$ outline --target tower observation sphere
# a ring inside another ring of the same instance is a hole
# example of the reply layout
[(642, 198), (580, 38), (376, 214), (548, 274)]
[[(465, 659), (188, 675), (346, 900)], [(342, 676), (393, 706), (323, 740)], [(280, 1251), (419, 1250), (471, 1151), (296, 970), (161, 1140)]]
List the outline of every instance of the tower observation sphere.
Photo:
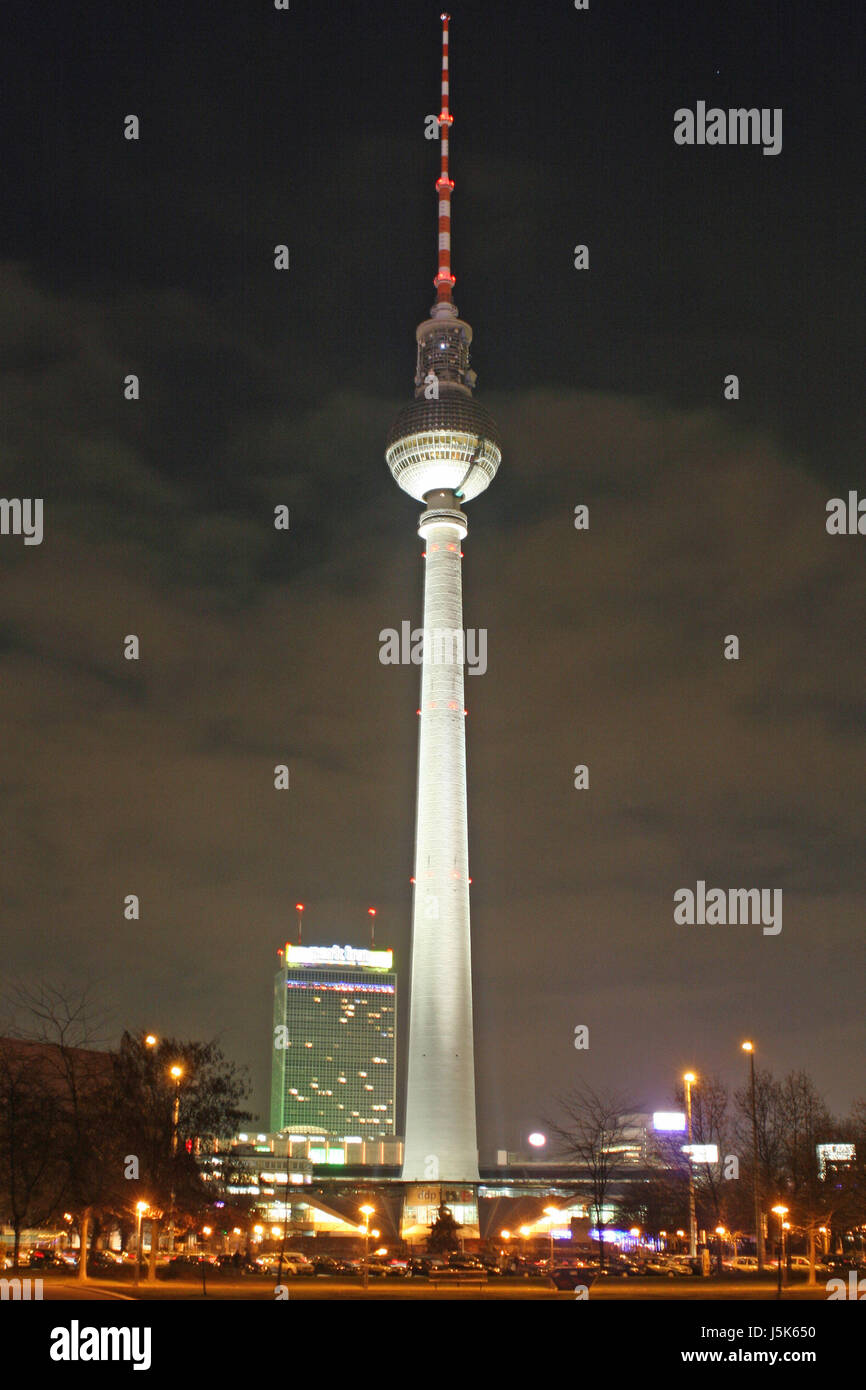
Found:
[(397, 485), (421, 502), (434, 490), (452, 492), (458, 503), (469, 501), (484, 491), (496, 474), (501, 458), (498, 430), (490, 414), (473, 397), (476, 376), (470, 366), (471, 326), (460, 318), (451, 294), (456, 280), (451, 271), (451, 197), (454, 186), (449, 170), (449, 142), (453, 117), (449, 108), (448, 15), (443, 15), (442, 104), (439, 118), (441, 171), (437, 180), (439, 267), (434, 283), (438, 295), (429, 315), (416, 329), (417, 350), (414, 399), (399, 412), (388, 434), (385, 458)]

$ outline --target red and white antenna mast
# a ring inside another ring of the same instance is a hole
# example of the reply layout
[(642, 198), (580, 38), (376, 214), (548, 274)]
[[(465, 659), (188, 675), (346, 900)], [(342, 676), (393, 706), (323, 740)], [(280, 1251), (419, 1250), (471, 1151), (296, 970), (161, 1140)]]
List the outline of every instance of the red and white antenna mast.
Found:
[(451, 271), (451, 196), (454, 186), (449, 174), (449, 132), (454, 119), (449, 110), (449, 61), (448, 52), (450, 15), (443, 13), (440, 17), (443, 25), (442, 45), (441, 109), (439, 117), (441, 158), (440, 176), (435, 184), (439, 199), (438, 212), (438, 248), (439, 254), (438, 271), (433, 283), (436, 287), (438, 304), (452, 304), (452, 289), (455, 283), (455, 277)]

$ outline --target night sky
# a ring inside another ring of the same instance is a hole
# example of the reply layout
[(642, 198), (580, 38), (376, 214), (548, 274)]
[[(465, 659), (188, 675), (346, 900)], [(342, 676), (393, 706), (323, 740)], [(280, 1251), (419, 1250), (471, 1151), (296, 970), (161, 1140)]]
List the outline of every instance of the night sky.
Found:
[[(482, 1160), (521, 1143), (576, 1081), (618, 1087), (647, 1109), (666, 1107), (684, 1066), (743, 1082), (742, 1037), (755, 1037), (761, 1066), (808, 1070), (838, 1113), (863, 1094), (866, 770), (866, 536), (828, 536), (826, 502), (866, 484), (862, 462), (862, 21), (854, 4), (593, 1), (585, 14), (568, 4), (454, 3), (451, 8), (455, 302), (473, 327), (477, 396), (500, 424), (504, 462), (490, 490), (470, 506), (464, 566), (465, 625), (488, 630), (488, 673), (466, 679), (477, 1079)], [(0, 646), (3, 977), (76, 989), (91, 981), (112, 1025), (211, 1038), (253, 1071), (256, 1110), (267, 1116), (273, 969), (303, 900), (306, 942), (367, 944), (368, 905), (378, 907), (377, 943), (395, 948), (405, 1047), (419, 670), (379, 663), (379, 630), (421, 620), (420, 507), (393, 485), (383, 457), (387, 426), (413, 390), (415, 328), (434, 299), (438, 146), (424, 138), (425, 116), (439, 110), (439, 5), (260, 1), (7, 4), (2, 9), (3, 206), (0, 311), (3, 497), (44, 497), (44, 543), (0, 536)], [(696, 884), (783, 889), (783, 930), (675, 924), (673, 892)], [(783, 150), (675, 145), (674, 110), (707, 106), (783, 108)], [(125, 894), (141, 895), (141, 921), (123, 919)], [(291, 790), (273, 789), (274, 764), (290, 765)], [(140, 636), (141, 661), (123, 660), (125, 634)], [(141, 400), (124, 400), (126, 374), (141, 376)], [(291, 270), (274, 270), (275, 244), (290, 246)], [(278, 503), (292, 509), (288, 534), (272, 526)], [(575, 1025), (590, 1026), (590, 1051), (573, 1049)], [(723, 659), (724, 637), (739, 635), (740, 661)], [(726, 374), (739, 375), (740, 400), (722, 398)], [(575, 244), (589, 245), (590, 270), (573, 268)], [(141, 139), (123, 139), (126, 114), (139, 115)], [(573, 529), (576, 504), (590, 506), (589, 531)], [(590, 790), (573, 789), (577, 763), (590, 766)]]

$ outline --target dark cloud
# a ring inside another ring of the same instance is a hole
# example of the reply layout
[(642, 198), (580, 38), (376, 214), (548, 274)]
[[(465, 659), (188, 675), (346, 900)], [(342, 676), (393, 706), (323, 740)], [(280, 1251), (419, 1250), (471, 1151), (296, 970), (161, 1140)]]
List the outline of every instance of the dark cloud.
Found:
[[(742, 1027), (767, 1039), (775, 1066), (806, 1065), (843, 1107), (857, 1086), (849, 1065), (811, 1041), (810, 1020), (831, 1015), (844, 1036), (858, 1035), (862, 854), (855, 827), (864, 822), (861, 632), (866, 606), (857, 541), (825, 534), (826, 490), (768, 436), (737, 427), (723, 410), (686, 411), (627, 396), (547, 390), (487, 397), (509, 447), (492, 491), (472, 506), (465, 566), (467, 625), (489, 629), (488, 674), (467, 679), (476, 989), (483, 1143), (509, 1142), (575, 1076), (574, 1023), (590, 1024), (592, 1067), (613, 1081), (624, 1073), (651, 1103), (664, 1101), (681, 1058), (711, 1055), (723, 1065)], [(33, 390), (5, 399), (19, 478), (40, 475), (46, 498), (46, 542), (28, 551), (4, 540), (2, 685), (5, 725), (16, 732), (5, 759), (7, 968), (27, 974), (48, 959), (68, 978), (99, 974), (125, 1021), (222, 1036), (266, 1090), (269, 973), (298, 895), (307, 903), (310, 940), (361, 939), (370, 901), (407, 977), (418, 672), (379, 664), (379, 630), (419, 619), (421, 572), (412, 504), (392, 486), (379, 453), (392, 406), (340, 390), (298, 418), (281, 409), (239, 422), (223, 449), (250, 462), (236, 509), (210, 506), (205, 480), (165, 480), (146, 441), (101, 439), (77, 404), (79, 354), (96, 307), (57, 298), (7, 269), (15, 305), (32, 304), (31, 321), (64, 322), (72, 349), (32, 371)], [(700, 877), (723, 886), (777, 886), (785, 892), (782, 936), (765, 938), (758, 928), (677, 928), (671, 895)], [(49, 379), (54, 419), (34, 423), (30, 408)], [(292, 502), (292, 530), (273, 532), (274, 499)], [(723, 636), (735, 631), (743, 644), (738, 664), (722, 659)], [(123, 661), (123, 636), (140, 635), (141, 663)], [(273, 790), (275, 763), (291, 765), (291, 792)], [(123, 920), (122, 898), (141, 895), (141, 922)], [(51, 432), (63, 449), (64, 473), (46, 463)], [(590, 792), (572, 789), (572, 768), (589, 763)], [(120, 363), (102, 347), (103, 380), (115, 382)], [(590, 530), (574, 531), (573, 507), (590, 506)]]

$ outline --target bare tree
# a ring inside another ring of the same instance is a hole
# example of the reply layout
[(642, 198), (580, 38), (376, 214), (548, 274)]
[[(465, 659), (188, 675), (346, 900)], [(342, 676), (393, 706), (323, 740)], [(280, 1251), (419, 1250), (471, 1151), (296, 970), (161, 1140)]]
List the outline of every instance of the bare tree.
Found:
[(19, 1267), (21, 1231), (48, 1218), (57, 1184), (56, 1157), (51, 1140), (57, 1121), (57, 1100), (44, 1076), (44, 1059), (40, 1049), (29, 1048), (9, 1039), (0, 1041), (0, 1211), (14, 1228), (13, 1265)]
[(51, 1078), (49, 1082), (57, 1099), (57, 1127), (52, 1141), (62, 1169), (62, 1185), (56, 1197), (57, 1208), (67, 1207), (77, 1219), (80, 1242), (78, 1280), (87, 1280), (88, 1251), (95, 1217), (99, 1212), (112, 1172), (115, 1155), (116, 1133), (110, 1123), (111, 1104), (109, 1056), (94, 1045), (103, 1042), (104, 1017), (94, 1004), (88, 987), (75, 996), (49, 983), (41, 983), (34, 989), (17, 988), (15, 997), (27, 1009), (30, 1020), (29, 1037), (45, 1046), (45, 1067)]
[(755, 1068), (755, 1109), (757, 1153), (754, 1148), (750, 1084), (734, 1091), (734, 1131), (740, 1151), (747, 1155), (746, 1175), (751, 1185), (757, 1171), (757, 1185), (763, 1220), (768, 1208), (785, 1188), (783, 1144), (783, 1121), (780, 1085), (768, 1069)]
[(780, 1103), (783, 1120), (783, 1157), (793, 1217), (806, 1230), (808, 1255), (810, 1265), (808, 1282), (814, 1285), (816, 1281), (816, 1234), (820, 1225), (828, 1218), (834, 1207), (835, 1190), (822, 1179), (816, 1145), (828, 1141), (836, 1130), (825, 1103), (807, 1074), (801, 1071), (789, 1073), (781, 1087)]
[(604, 1264), (604, 1207), (613, 1181), (627, 1172), (624, 1157), (630, 1130), (634, 1125), (637, 1113), (636, 1106), (619, 1093), (598, 1090), (584, 1082), (567, 1097), (560, 1099), (559, 1104), (565, 1118), (561, 1123), (551, 1120), (545, 1122), (559, 1141), (561, 1151), (578, 1162), (585, 1170), (589, 1183), (599, 1236), (600, 1264)]

